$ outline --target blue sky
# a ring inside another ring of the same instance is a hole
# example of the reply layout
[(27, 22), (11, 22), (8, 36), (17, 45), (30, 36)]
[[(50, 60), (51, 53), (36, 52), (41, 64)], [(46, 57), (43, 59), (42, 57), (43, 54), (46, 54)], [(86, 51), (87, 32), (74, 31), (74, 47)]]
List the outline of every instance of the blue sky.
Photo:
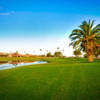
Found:
[(65, 55), (72, 55), (72, 51), (73, 51), (71, 47), (69, 49), (68, 45), (70, 41), (69, 41), (68, 37), (71, 32), (73, 29), (78, 27), (81, 23), (84, 20), (88, 21), (89, 19), (97, 21), (94, 23), (98, 24), (100, 21), (100, 0), (0, 0), (0, 52), (5, 51), (3, 52), (7, 52), (11, 51), (14, 52), (17, 50), (21, 53), (25, 52), (29, 53), (33, 53), (34, 50), (38, 51), (37, 52), (37, 54), (39, 54), (39, 50), (40, 48), (43, 49), (43, 53), (45, 53), (46, 49), (52, 52), (53, 53), (59, 45), (62, 51), (62, 49), (65, 49)]

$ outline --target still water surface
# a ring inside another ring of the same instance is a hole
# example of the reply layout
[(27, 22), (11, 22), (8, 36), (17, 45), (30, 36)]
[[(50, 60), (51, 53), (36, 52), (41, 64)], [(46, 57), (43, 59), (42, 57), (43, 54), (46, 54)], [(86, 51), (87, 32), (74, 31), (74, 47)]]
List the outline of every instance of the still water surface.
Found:
[(2, 61), (1, 63), (0, 61), (0, 70), (3, 70), (12, 68), (24, 66), (29, 65), (40, 64), (44, 64), (48, 62), (44, 61), (40, 61), (28, 62), (15, 62), (11, 61), (7, 62), (6, 61)]

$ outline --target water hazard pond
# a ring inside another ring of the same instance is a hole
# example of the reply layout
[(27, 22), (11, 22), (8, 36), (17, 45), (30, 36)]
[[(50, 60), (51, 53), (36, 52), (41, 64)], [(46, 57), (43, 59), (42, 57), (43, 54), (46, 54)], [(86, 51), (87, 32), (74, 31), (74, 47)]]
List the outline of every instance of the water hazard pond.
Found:
[(0, 70), (3, 70), (12, 68), (24, 66), (38, 64), (44, 64), (48, 62), (44, 61), (35, 61), (31, 62), (27, 61), (26, 62), (22, 62), (18, 61), (20, 62), (12, 61), (7, 61), (9, 62), (5, 61), (0, 61)]

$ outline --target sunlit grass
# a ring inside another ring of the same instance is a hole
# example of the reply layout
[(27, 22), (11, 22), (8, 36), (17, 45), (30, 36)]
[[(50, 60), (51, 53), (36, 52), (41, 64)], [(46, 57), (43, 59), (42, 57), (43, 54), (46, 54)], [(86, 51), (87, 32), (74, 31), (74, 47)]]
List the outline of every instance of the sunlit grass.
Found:
[(46, 60), (50, 63), (46, 64), (36, 65), (25, 66), (17, 68), (7, 69), (9, 70), (4, 70), (0, 71), (0, 100), (99, 100), (100, 98), (100, 60), (96, 60), (92, 63), (88, 63), (87, 60), (88, 59), (73, 58), (69, 58), (47, 59), (43, 58), (41, 59), (35, 59), (38, 60)]

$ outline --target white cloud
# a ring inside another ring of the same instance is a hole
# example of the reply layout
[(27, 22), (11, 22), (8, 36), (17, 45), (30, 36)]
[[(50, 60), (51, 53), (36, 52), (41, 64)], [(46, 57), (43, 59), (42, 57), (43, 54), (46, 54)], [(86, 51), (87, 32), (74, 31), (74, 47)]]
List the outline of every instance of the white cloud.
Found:
[(0, 13), (0, 15), (9, 15), (9, 13)]

